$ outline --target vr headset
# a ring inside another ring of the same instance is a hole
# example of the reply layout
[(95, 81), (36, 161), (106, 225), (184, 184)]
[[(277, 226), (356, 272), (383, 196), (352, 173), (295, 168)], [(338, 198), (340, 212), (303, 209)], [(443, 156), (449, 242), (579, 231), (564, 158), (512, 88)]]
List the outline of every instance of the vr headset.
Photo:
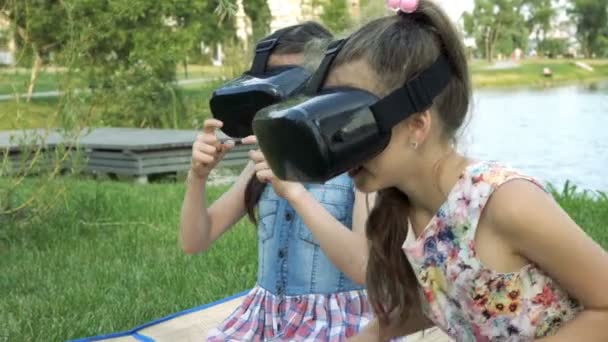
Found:
[(390, 141), (392, 127), (416, 113), (423, 112), (431, 107), (434, 99), (447, 85), (451, 77), (451, 67), (446, 57), (442, 55), (427, 69), (387, 96), (381, 99), (365, 90), (344, 87), (338, 88), (322, 88), (334, 60), (347, 40), (338, 40), (330, 45), (320, 66), (308, 83), (304, 95), (264, 109), (257, 113), (253, 121), (253, 130), (258, 139), (258, 143), (270, 167), (278, 178), (285, 180), (312, 183), (323, 183), (330, 179), (359, 166), (383, 151)]
[(249, 71), (237, 78), (228, 82), (213, 92), (210, 102), (210, 107), (213, 117), (225, 123), (221, 131), (234, 138), (241, 138), (253, 134), (251, 125), (256, 112), (263, 108), (280, 102), (302, 91), (311, 75), (308, 71), (301, 67), (292, 65), (268, 69), (268, 61), (280, 38), (287, 31), (279, 30), (274, 38), (262, 41), (257, 44), (254, 60)]

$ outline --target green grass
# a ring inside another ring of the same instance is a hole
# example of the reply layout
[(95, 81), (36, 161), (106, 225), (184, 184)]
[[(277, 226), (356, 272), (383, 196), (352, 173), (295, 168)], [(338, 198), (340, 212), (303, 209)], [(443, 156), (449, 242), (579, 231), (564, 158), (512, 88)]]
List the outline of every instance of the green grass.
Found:
[(51, 120), (53, 119), (58, 110), (59, 100), (56, 98), (45, 98), (43, 99), (33, 99), (29, 104), (23, 100), (19, 102), (15, 101), (0, 101), (0, 130), (8, 130), (34, 128), (45, 128), (52, 124)]
[[(59, 205), (40, 221), (24, 224), (0, 222), (0, 317), (0, 341), (59, 341), (127, 329), (162, 316), (219, 299), (254, 286), (257, 263), (257, 248), (254, 228), (244, 221), (224, 237), (204, 256), (189, 257), (183, 254), (178, 246), (177, 236), (179, 213), (183, 192), (182, 185), (162, 184), (139, 187), (128, 184), (61, 180), (53, 183), (44, 193), (45, 198)], [(210, 200), (216, 198), (225, 188), (215, 188), (210, 191)], [(27, 192), (42, 185), (35, 180), (27, 183)], [(66, 189), (65, 196), (56, 196), (60, 189)]]
[[(0, 69), (0, 94), (22, 94), (27, 92), (31, 75), (30, 70), (21, 68), (15, 69)], [(189, 65), (187, 78), (182, 66), (178, 66), (176, 71), (178, 80), (186, 79), (207, 78), (217, 78), (223, 76), (227, 68), (201, 65)], [(64, 76), (62, 69), (56, 70), (51, 68), (49, 69), (43, 69), (40, 73), (35, 86), (35, 92), (42, 92), (51, 91), (59, 89)], [(86, 86), (86, 82), (80, 81), (83, 87)]]
[[(547, 85), (547, 80), (542, 75), (543, 68), (547, 66), (553, 70), (554, 74), (550, 84), (559, 84), (567, 82), (584, 81), (592, 81), (608, 79), (608, 60), (580, 60), (591, 65), (595, 68), (595, 72), (589, 72), (574, 65), (575, 60), (561, 59), (530, 59), (523, 62), (521, 67), (507, 70), (486, 70), (489, 65), (486, 61), (474, 61), (471, 66), (474, 83), (476, 87), (497, 87)], [(28, 69), (0, 69), (0, 94), (25, 93), (29, 84), (30, 74)], [(58, 89), (61, 81), (62, 71), (50, 70), (43, 70), (40, 74), (35, 90), (39, 92), (54, 90)], [(228, 68), (200, 65), (188, 65), (188, 79), (207, 77), (218, 78), (226, 74)], [(187, 79), (183, 68), (180, 64), (176, 70), (178, 79)], [(188, 89), (196, 87), (188, 85)]]
[[(60, 102), (60, 98), (34, 98), (29, 103), (22, 99), (19, 101), (10, 100), (6, 101), (0, 101), (0, 130), (9, 130), (39, 128), (56, 127), (57, 115), (59, 110)], [(193, 127), (188, 126), (195, 118), (202, 125), (203, 120), (211, 115), (208, 105), (208, 102), (212, 92), (220, 83), (216, 81), (200, 84), (191, 84), (181, 87), (181, 93), (185, 111), (177, 113), (185, 117), (183, 128), (188, 129)], [(84, 108), (85, 112), (89, 108), (85, 104)], [(97, 112), (94, 107), (92, 113)]]
[[(255, 229), (245, 220), (218, 241), (207, 254), (193, 257), (182, 254), (177, 241), (178, 219), (184, 188), (182, 184), (155, 184), (139, 186), (124, 183), (66, 179), (46, 183), (42, 180), (30, 179), (16, 196), (23, 198), (34, 189), (47, 185), (39, 202), (56, 204), (53, 210), (34, 222), (0, 220), (0, 275), (0, 341), (57, 341), (125, 330), (162, 316), (216, 300), (254, 286), (257, 259)], [(604, 247), (608, 249), (608, 231), (604, 228), (608, 218), (608, 197), (593, 198), (569, 186), (557, 196), (561, 204), (588, 233)], [(226, 187), (210, 188), (209, 200), (217, 198)]]
[[(530, 60), (522, 62), (521, 66), (512, 69), (494, 70), (487, 69), (488, 64), (483, 62), (473, 63), (471, 68), (473, 83), (476, 88), (495, 87), (505, 87), (528, 86), (536, 87), (541, 86), (552, 86), (569, 83), (582, 83), (599, 81), (608, 79), (608, 60), (582, 61), (591, 65), (595, 70), (591, 72), (576, 66), (574, 60), (556, 59), (558, 60), (543, 60)], [(548, 67), (553, 71), (553, 77), (547, 79), (543, 75), (543, 68)]]
[[(608, 80), (608, 60), (589, 60), (583, 61), (595, 67), (595, 72), (589, 72), (575, 66), (573, 60), (558, 59), (554, 60), (543, 59), (541, 60), (528, 60), (522, 63), (520, 67), (506, 70), (487, 70), (488, 63), (481, 61), (472, 62), (471, 68), (473, 83), (476, 88), (529, 86), (536, 87), (551, 86), (570, 83), (586, 83), (604, 80)], [(22, 100), (19, 104), (15, 101), (0, 101), (0, 130), (11, 129), (43, 128), (49, 126), (48, 120), (52, 118), (58, 107), (58, 99), (34, 99), (29, 104)], [(184, 122), (190, 123), (195, 118), (200, 123), (210, 115), (208, 107), (208, 100), (214, 87), (219, 85), (222, 81), (216, 81), (204, 84), (189, 84), (182, 87), (187, 118)], [(12, 93), (12, 85), (26, 84), (30, 74), (23, 70), (17, 71), (0, 70), (0, 93)], [(221, 77), (226, 69), (217, 67), (190, 65), (188, 78), (192, 79), (200, 77)], [(56, 89), (57, 83), (62, 71), (44, 71), (40, 77), (40, 83), (36, 90), (40, 91)], [(554, 74), (550, 80), (542, 76), (542, 69), (548, 65)], [(178, 68), (178, 78), (184, 78), (183, 70)]]
[(608, 250), (608, 193), (602, 192), (591, 193), (587, 190), (581, 190), (576, 186), (568, 182), (560, 189), (553, 188), (552, 192), (554, 196), (560, 204), (583, 229), (597, 242), (605, 249)]
[(218, 67), (206, 65), (188, 65), (188, 73), (187, 78), (183, 66), (179, 65), (177, 69), (177, 79), (192, 79), (204, 77), (210, 77), (214, 78), (221, 77), (225, 74), (227, 69), (224, 67)]
[[(0, 69), (0, 94), (19, 94), (26, 93), (29, 85), (30, 77), (30, 71), (22, 69)], [(35, 88), (35, 92), (41, 92), (50, 91), (58, 89), (61, 81), (62, 73), (60, 72), (46, 71), (43, 70), (39, 75)]]

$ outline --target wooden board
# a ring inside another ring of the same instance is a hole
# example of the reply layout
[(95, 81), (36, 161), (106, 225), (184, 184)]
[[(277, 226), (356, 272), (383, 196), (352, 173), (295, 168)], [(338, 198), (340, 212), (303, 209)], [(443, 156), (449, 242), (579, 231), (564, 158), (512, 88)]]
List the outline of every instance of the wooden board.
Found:
[[(191, 149), (198, 132), (193, 130), (138, 129), (134, 128), (98, 128), (90, 130), (83, 130), (77, 140), (80, 148), (85, 149), (85, 170), (94, 173), (105, 173), (129, 176), (145, 176), (159, 174), (184, 172), (190, 169), (191, 157)], [(42, 148), (47, 153), (53, 153), (55, 147), (61, 144), (71, 143), (70, 139), (66, 139), (56, 130), (26, 130), (22, 131), (8, 131), (0, 132), (0, 151), (9, 151), (11, 160), (16, 161), (21, 159), (21, 152), (29, 153), (28, 149)], [(226, 155), (218, 167), (227, 167), (244, 165), (249, 161), (248, 151), (258, 146), (237, 146)], [(41, 158), (39, 168), (50, 168), (51, 158)], [(36, 136), (44, 137), (44, 139), (35, 139), (29, 147), (19, 141), (27, 141)], [(218, 132), (218, 138), (227, 138), (223, 133)]]

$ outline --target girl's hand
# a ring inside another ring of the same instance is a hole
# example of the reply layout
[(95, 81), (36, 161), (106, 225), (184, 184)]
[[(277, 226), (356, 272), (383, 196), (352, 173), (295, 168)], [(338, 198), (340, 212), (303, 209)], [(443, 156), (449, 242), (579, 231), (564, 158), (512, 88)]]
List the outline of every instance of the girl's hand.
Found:
[(214, 119), (209, 119), (204, 121), (204, 127), (202, 133), (198, 135), (196, 140), (193, 145), (192, 150), (191, 173), (194, 176), (202, 180), (206, 180), (210, 172), (223, 158), (226, 153), (234, 147), (234, 141), (229, 141), (225, 143), (221, 143), (214, 133), (224, 125), (221, 121)]
[[(274, 174), (268, 165), (263, 154), (259, 149), (255, 151), (250, 151), (250, 158), (255, 163), (256, 177), (263, 183), (270, 183), (277, 194), (291, 202), (292, 200), (297, 199), (300, 195), (306, 191), (303, 185), (299, 183), (280, 180)], [(246, 138), (250, 140), (250, 137)]]

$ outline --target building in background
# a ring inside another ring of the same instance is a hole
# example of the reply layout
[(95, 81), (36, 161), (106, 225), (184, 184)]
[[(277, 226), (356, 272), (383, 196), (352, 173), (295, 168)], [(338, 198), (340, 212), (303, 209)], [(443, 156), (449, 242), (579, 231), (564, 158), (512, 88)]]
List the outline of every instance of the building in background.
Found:
[(0, 17), (0, 65), (13, 66), (15, 63), (16, 43), (14, 37), (14, 35), (9, 22)]

